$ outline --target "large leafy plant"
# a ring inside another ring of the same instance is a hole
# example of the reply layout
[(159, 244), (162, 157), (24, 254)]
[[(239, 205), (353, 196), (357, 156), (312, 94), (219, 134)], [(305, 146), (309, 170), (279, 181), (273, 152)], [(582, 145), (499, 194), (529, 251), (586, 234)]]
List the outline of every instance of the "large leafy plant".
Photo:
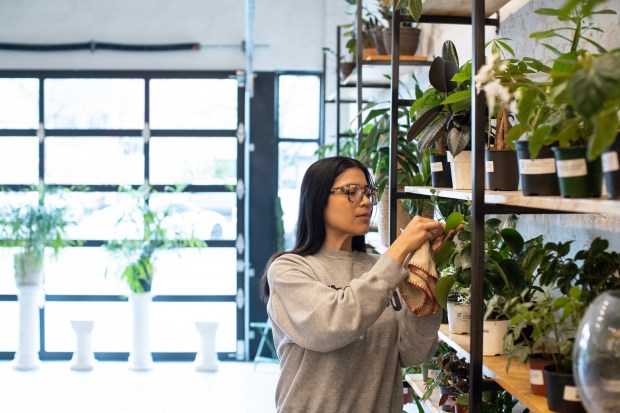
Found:
[(121, 188), (122, 191), (129, 192), (136, 201), (137, 209), (129, 209), (116, 225), (134, 224), (137, 234), (142, 234), (141, 238), (126, 238), (119, 240), (111, 240), (104, 246), (109, 250), (119, 255), (123, 258), (121, 262), (124, 266), (120, 275), (121, 279), (125, 281), (133, 293), (139, 293), (150, 292), (155, 271), (155, 258), (158, 251), (182, 248), (197, 248), (206, 247), (206, 243), (192, 235), (189, 236), (177, 230), (173, 230), (165, 224), (172, 211), (166, 208), (159, 210), (152, 208), (150, 198), (156, 191), (146, 184), (137, 189)]
[(0, 221), (1, 233), (0, 246), (7, 247), (18, 247), (24, 259), (15, 261), (22, 266), (21, 271), (25, 271), (26, 262), (38, 268), (43, 262), (46, 249), (50, 249), (56, 257), (62, 248), (76, 244), (67, 238), (66, 229), (73, 223), (68, 219), (67, 208), (63, 206), (55, 206), (45, 202), (45, 197), (50, 194), (50, 190), (44, 184), (27, 188), (26, 193), (34, 193), (38, 196), (36, 202), (23, 205), (10, 206), (0, 213)]
[[(542, 46), (552, 51), (556, 57), (549, 67), (529, 58), (506, 65), (504, 61), (495, 60), (492, 71), (495, 79), (483, 75), (479, 84), (488, 94), (503, 90), (509, 92), (503, 102), (515, 105), (518, 123), (508, 134), (509, 143), (525, 135), (532, 157), (536, 156), (542, 146), (556, 144), (560, 146), (586, 145), (589, 159), (596, 159), (606, 147), (613, 143), (618, 129), (618, 111), (620, 107), (620, 50), (609, 51), (589, 37), (589, 33), (603, 31), (590, 21), (594, 16), (606, 14), (616, 14), (614, 10), (597, 8), (607, 0), (570, 0), (561, 8), (542, 8), (535, 11), (539, 15), (554, 17), (558, 20), (557, 28), (533, 33), (529, 36), (543, 42)], [(527, 78), (527, 70), (522, 73), (515, 70), (527, 66), (546, 76), (543, 80), (532, 81)], [(545, 42), (549, 39), (553, 39), (565, 45), (563, 49)], [(586, 49), (586, 45), (590, 46), (595, 52)], [(507, 89), (497, 88), (498, 83)]]
[(435, 154), (440, 155), (446, 155), (446, 146), (453, 156), (457, 156), (461, 152), (470, 144), (471, 135), (470, 124), (471, 94), (469, 87), (471, 79), (471, 62), (467, 62), (460, 69), (458, 57), (454, 44), (450, 41), (446, 41), (442, 48), (442, 55), (434, 59), (429, 70), (429, 81), (431, 85), (412, 105), (410, 109), (410, 115), (413, 121), (407, 133), (407, 139), (412, 140), (420, 135), (418, 143), (421, 149), (431, 148), (436, 144)]

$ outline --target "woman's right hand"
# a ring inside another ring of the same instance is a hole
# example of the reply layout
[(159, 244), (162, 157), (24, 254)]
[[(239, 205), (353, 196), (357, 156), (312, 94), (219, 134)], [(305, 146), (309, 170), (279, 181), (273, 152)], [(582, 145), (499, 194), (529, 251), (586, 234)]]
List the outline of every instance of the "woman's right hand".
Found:
[(416, 250), (426, 241), (432, 241), (444, 235), (444, 224), (437, 221), (419, 216), (415, 216), (387, 250), (385, 253), (400, 262), (404, 262), (408, 255)]

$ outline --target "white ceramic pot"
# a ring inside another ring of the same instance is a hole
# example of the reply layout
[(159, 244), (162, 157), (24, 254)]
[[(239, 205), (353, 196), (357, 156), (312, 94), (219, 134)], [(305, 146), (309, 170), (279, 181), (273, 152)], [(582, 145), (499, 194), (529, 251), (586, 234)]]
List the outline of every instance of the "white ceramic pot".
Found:
[(39, 344), (39, 306), (42, 289), (41, 285), (20, 285), (18, 294), (19, 308), (19, 324), (18, 347), (14, 357), (13, 368), (17, 370), (33, 370), (38, 368), (40, 363), (38, 354)]
[(451, 174), (453, 186), (453, 189), (472, 189), (472, 174), (471, 151), (463, 151), (454, 158), (448, 151), (448, 160), (451, 164)]
[(131, 352), (129, 356), (129, 366), (130, 370), (145, 371), (152, 369), (153, 365), (152, 355), (150, 349), (150, 304), (152, 300), (152, 295), (149, 291), (148, 293), (132, 293), (130, 297), (132, 316), (132, 345)]
[(448, 302), (447, 305), (448, 321), (449, 329), (450, 333), (461, 334), (470, 334), (470, 320), (471, 308), (470, 304), (463, 304), (455, 302)]
[(509, 320), (485, 320), (483, 323), (483, 348), (482, 352), (484, 356), (503, 355), (503, 348), (504, 338), (507, 332)]
[(14, 270), (16, 285), (19, 286), (39, 286), (43, 284), (44, 277), (43, 262), (36, 262), (34, 258), (30, 255), (20, 253), (14, 254)]

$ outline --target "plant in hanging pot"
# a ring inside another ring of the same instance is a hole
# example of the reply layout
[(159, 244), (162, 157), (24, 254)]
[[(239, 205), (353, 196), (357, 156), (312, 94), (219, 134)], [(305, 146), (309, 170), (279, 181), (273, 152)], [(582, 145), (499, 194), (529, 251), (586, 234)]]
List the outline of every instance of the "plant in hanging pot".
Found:
[(130, 300), (132, 304), (133, 334), (133, 344), (129, 359), (130, 368), (134, 370), (148, 370), (152, 368), (152, 359), (149, 349), (149, 305), (152, 298), (151, 291), (156, 268), (155, 264), (158, 253), (165, 250), (174, 250), (182, 248), (199, 248), (206, 247), (206, 243), (191, 234), (187, 234), (169, 225), (170, 218), (173, 214), (171, 207), (155, 208), (151, 202), (151, 196), (157, 192), (146, 184), (137, 189), (121, 188), (122, 191), (129, 192), (133, 197), (135, 203), (128, 207), (126, 212), (117, 223), (118, 228), (129, 228), (125, 238), (108, 241), (104, 246), (120, 258), (115, 263), (120, 273), (121, 280), (125, 281), (131, 292)]

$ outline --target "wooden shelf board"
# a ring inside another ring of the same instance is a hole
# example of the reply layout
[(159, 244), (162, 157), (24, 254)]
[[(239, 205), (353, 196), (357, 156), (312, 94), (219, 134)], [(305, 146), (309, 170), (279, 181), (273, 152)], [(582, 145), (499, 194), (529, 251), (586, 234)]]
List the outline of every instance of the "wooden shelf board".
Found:
[[(423, 407), (425, 412), (428, 413), (441, 412), (441, 408), (438, 403), (439, 403), (440, 396), (439, 389), (435, 388), (431, 396), (426, 400), (420, 400), (420, 402)], [(414, 392), (421, 398), (425, 391), (425, 384), (422, 378), (422, 374), (405, 374), (405, 379), (411, 386)]]
[[(549, 413), (550, 411), (547, 406), (547, 398), (535, 395), (531, 392), (529, 381), (529, 372), (528, 367), (513, 360), (510, 369), (506, 373), (506, 358), (503, 356), (483, 356), (483, 374), (493, 379), (521, 403), (533, 413)], [(469, 359), (470, 345), (470, 336), (467, 334), (451, 334), (447, 324), (442, 324), (439, 331), (439, 338), (447, 343), (456, 350), (459, 356)]]
[[(564, 198), (560, 196), (523, 196), (520, 191), (485, 191), (485, 203), (492, 204), (498, 204), (523, 207), (528, 208), (535, 208), (556, 211), (582, 213), (593, 213), (604, 214), (614, 216), (620, 216), (620, 201), (601, 198)], [(459, 190), (425, 187), (417, 187), (407, 186), (403, 191), (423, 195), (430, 195), (432, 189), (435, 189), (436, 195), (440, 197), (464, 200), (471, 200), (471, 190)]]
[[(422, 15), (433, 16), (455, 16), (464, 17), (471, 16), (472, 2), (471, 0), (423, 0), (423, 4)], [(489, 17), (499, 10), (511, 0), (485, 0), (485, 17)]]

